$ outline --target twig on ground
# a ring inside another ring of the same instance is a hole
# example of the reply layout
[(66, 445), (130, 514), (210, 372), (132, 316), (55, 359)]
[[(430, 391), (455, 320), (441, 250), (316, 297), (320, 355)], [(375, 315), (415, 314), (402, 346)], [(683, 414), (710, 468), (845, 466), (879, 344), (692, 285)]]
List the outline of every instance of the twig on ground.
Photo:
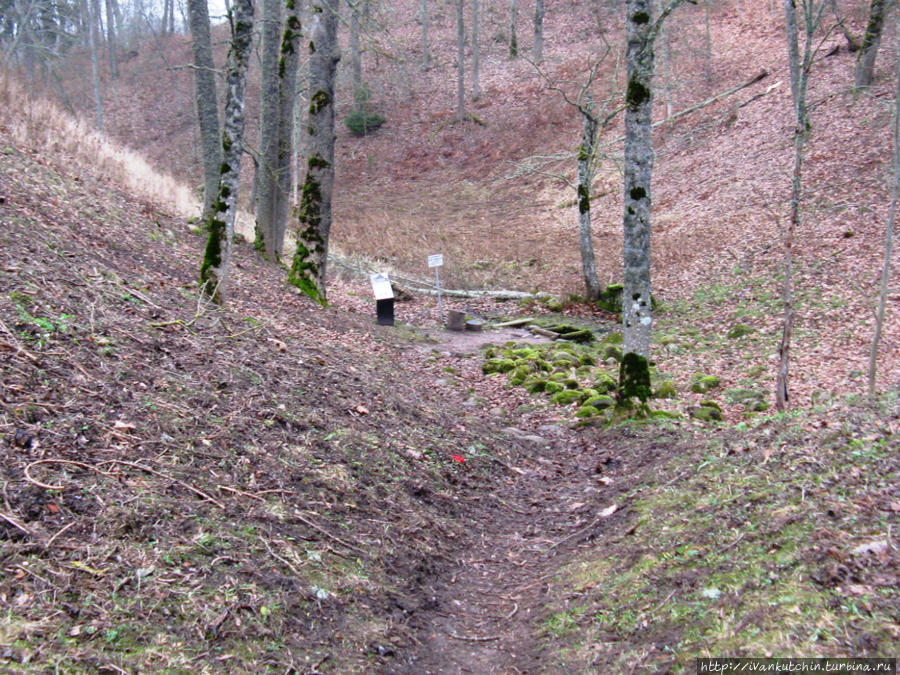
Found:
[(247, 492), (237, 489), (222, 485), (216, 485), (217, 489), (234, 493), (243, 496), (265, 503), (265, 499), (255, 494)]
[(44, 545), (44, 549), (49, 549), (55, 540), (70, 528), (75, 525), (79, 521), (72, 521), (66, 525), (54, 534), (50, 538)]
[(0, 517), (7, 522), (23, 532), (29, 536), (33, 536), (33, 532), (29, 529), (17, 519), (12, 516), (8, 515), (4, 513), (0, 512)]
[(503, 637), (500, 635), (488, 636), (462, 636), (455, 633), (451, 631), (447, 631), (447, 634), (452, 638), (459, 640), (474, 642), (482, 642), (493, 641), (501, 639)]
[(315, 530), (328, 537), (345, 547), (351, 550), (353, 550), (363, 555), (368, 556), (368, 553), (364, 550), (339, 538), (298, 513), (296, 516), (299, 520)]

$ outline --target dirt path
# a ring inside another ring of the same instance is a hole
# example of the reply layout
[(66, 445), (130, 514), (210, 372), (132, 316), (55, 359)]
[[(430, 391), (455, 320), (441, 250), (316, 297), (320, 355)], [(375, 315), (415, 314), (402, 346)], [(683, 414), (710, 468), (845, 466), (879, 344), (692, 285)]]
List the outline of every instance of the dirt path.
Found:
[[(510, 462), (489, 493), (469, 495), (474, 510), (469, 535), (455, 551), (454, 562), (420, 588), (420, 609), (411, 619), (419, 646), (398, 660), (396, 672), (426, 674), (537, 672), (546, 665), (541, 656), (538, 635), (545, 613), (549, 585), (574, 548), (597, 528), (597, 514), (610, 503), (609, 489), (598, 479), (596, 458), (603, 455), (603, 448), (585, 446), (584, 438), (565, 424), (539, 424), (522, 418), (516, 426), (502, 429), (503, 440), (487, 451)], [(462, 340), (447, 339), (439, 348), (458, 356), (462, 368), (466, 351), (480, 342), (462, 334)]]

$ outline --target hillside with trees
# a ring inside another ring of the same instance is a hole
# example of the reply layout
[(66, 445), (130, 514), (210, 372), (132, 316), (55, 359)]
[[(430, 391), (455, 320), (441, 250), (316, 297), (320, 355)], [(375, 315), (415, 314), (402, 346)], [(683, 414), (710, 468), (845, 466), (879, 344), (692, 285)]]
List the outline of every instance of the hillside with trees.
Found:
[[(0, 664), (12, 672), (635, 672), (694, 672), (697, 657), (892, 657), (900, 635), (898, 567), (900, 324), (892, 232), (898, 188), (898, 58), (896, 13), (890, 3), (873, 2), (519, 2), (233, 2), (230, 19), (206, 4), (96, 2), (0, 5), (0, 257), (0, 428), (4, 475), (0, 520)], [(369, 273), (388, 272), (394, 284), (396, 324), (377, 326)], [(473, 320), (463, 333), (445, 330), (449, 310)], [(442, 253), (440, 305), (427, 256)]]

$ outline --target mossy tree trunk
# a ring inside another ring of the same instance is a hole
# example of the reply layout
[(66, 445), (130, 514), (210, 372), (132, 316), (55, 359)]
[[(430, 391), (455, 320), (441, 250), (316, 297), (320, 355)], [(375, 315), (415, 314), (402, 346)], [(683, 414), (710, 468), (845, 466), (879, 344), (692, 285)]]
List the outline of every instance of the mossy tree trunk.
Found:
[(629, 0), (626, 4), (627, 48), (627, 80), (625, 124), (624, 171), (624, 236), (623, 353), (635, 353), (648, 359), (652, 323), (651, 300), (650, 257), (651, 176), (654, 157), (652, 142), (652, 80), (654, 65), (654, 47), (652, 37), (652, 3), (648, 0)]
[(594, 301), (600, 297), (601, 289), (596, 270), (595, 255), (592, 242), (591, 211), (591, 192), (594, 180), (595, 168), (595, 154), (599, 122), (589, 95), (583, 104), (579, 106), (583, 119), (583, 129), (582, 142), (579, 149), (577, 165), (577, 189), (579, 217), (579, 241), (586, 294), (589, 300)]
[(229, 266), (234, 235), (234, 228), (243, 144), (245, 79), (253, 31), (253, 0), (235, 0), (233, 10), (229, 13), (232, 35), (226, 72), (226, 91), (225, 118), (222, 135), (222, 157), (217, 194), (207, 226), (208, 238), (200, 271), (200, 281), (204, 293), (217, 302), (222, 302), (224, 284)]
[(311, 10), (313, 24), (309, 58), (310, 91), (307, 129), (309, 144), (309, 156), (302, 190), (297, 235), (297, 246), (289, 276), (289, 282), (322, 305), (326, 304), (326, 265), (330, 230), (334, 171), (334, 85), (336, 67), (340, 57), (337, 40), (339, 0), (313, 0)]
[(275, 257), (280, 260), (283, 255), (284, 238), (291, 200), (292, 184), (292, 159), (294, 151), (294, 114), (299, 66), (299, 48), (302, 31), (300, 17), (299, 0), (288, 0), (285, 4), (285, 16), (278, 70), (279, 76), (279, 128), (277, 162), (277, 184), (274, 213), (275, 221), (274, 235), (275, 239)]
[(263, 251), (269, 260), (276, 260), (277, 241), (275, 209), (276, 205), (278, 149), (280, 120), (279, 109), (279, 97), (280, 81), (278, 68), (281, 39), (281, 16), (282, 0), (262, 0), (260, 112), (259, 165), (255, 180), (256, 232), (256, 249)]
[(509, 58), (513, 59), (517, 58), (518, 54), (517, 25), (518, 21), (518, 5), (517, 0), (510, 0), (510, 24), (509, 28), (510, 32), (509, 39)]
[(197, 108), (200, 133), (204, 181), (202, 221), (208, 223), (211, 213), (211, 208), (217, 193), (220, 166), (222, 162), (222, 154), (213, 55), (211, 45), (209, 12), (207, 0), (188, 0), (189, 23), (191, 34), (195, 69), (194, 73)]
[(685, 0), (673, 0), (666, 5), (654, 21), (652, 0), (626, 0), (626, 74), (627, 78), (625, 124), (624, 168), (624, 205), (623, 226), (624, 232), (623, 353), (634, 353), (649, 359), (652, 315), (650, 264), (651, 222), (651, 180), (654, 157), (652, 141), (652, 81), (654, 73), (654, 55), (655, 41), (666, 17)]
[(881, 277), (879, 300), (876, 312), (875, 329), (871, 349), (868, 376), (868, 393), (870, 397), (875, 395), (878, 350), (881, 337), (889, 286), (891, 262), (897, 205), (900, 198), (900, 41), (898, 41), (897, 67), (898, 67), (893, 116), (892, 138), (893, 146), (893, 165), (892, 196), (888, 220), (885, 232), (885, 254)]
[(544, 0), (535, 0), (534, 28), (534, 40), (532, 50), (532, 59), (536, 64), (540, 64), (543, 59), (543, 22), (545, 13)]
[(882, 33), (886, 9), (888, 4), (887, 0), (872, 0), (870, 7), (869, 19), (861, 47), (858, 53), (854, 73), (854, 86), (859, 87), (866, 87), (872, 84), (874, 76), (874, 67)]

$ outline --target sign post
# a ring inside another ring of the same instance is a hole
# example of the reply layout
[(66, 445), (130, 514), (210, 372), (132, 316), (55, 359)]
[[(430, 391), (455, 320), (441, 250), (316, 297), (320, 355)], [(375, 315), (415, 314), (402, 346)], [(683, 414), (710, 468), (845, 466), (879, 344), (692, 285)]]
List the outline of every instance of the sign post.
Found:
[(443, 324), (443, 316), (441, 290), (439, 276), (439, 269), (443, 264), (443, 258), (442, 254), (428, 255), (428, 266), (435, 268), (435, 275), (438, 298), (438, 304), (440, 323)]
[(394, 326), (394, 296), (391, 284), (387, 273), (376, 273), (370, 275), (370, 281), (376, 301), (377, 321), (379, 325)]

